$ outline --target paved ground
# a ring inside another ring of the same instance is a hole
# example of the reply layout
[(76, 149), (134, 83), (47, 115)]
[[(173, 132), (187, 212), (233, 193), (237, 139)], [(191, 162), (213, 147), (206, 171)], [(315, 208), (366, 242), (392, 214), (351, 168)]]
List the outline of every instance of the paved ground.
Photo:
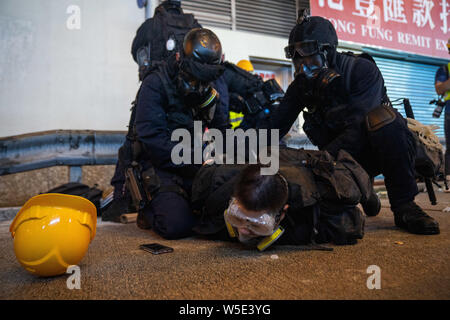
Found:
[[(69, 290), (66, 285), (67, 275), (51, 278), (39, 278), (27, 273), (15, 259), (12, 247), (13, 243), (8, 231), (9, 222), (0, 222), (0, 299), (284, 299), (450, 299), (450, 212), (442, 212), (443, 207), (450, 206), (450, 194), (438, 193), (439, 206), (426, 205), (428, 213), (437, 219), (441, 227), (441, 234), (436, 236), (421, 236), (409, 234), (394, 227), (392, 213), (385, 207), (379, 216), (367, 220), (366, 233), (364, 239), (354, 246), (335, 246), (333, 252), (305, 251), (298, 247), (280, 247), (261, 253), (244, 249), (238, 244), (211, 241), (191, 238), (177, 241), (168, 241), (160, 238), (150, 231), (139, 230), (135, 225), (124, 225), (108, 223), (99, 223), (96, 237), (81, 264), (81, 290)], [(175, 248), (174, 253), (155, 256), (137, 249), (140, 244), (156, 241)], [(371, 265), (378, 265), (381, 271), (381, 290), (369, 290), (366, 285), (369, 275), (366, 269)], [(421, 203), (427, 203), (426, 194), (420, 194)]]

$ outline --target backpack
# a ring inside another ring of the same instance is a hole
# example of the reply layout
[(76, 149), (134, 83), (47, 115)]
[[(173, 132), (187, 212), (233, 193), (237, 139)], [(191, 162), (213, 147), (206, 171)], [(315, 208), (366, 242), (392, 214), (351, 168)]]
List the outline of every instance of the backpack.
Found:
[(408, 127), (414, 138), (416, 145), (415, 170), (421, 176), (432, 179), (441, 174), (443, 174), (444, 164), (443, 147), (438, 138), (433, 130), (437, 129), (437, 126), (432, 126), (424, 125), (415, 119), (407, 118)]
[(97, 210), (97, 216), (101, 216), (100, 207), (100, 201), (102, 197), (102, 190), (98, 189), (96, 184), (92, 187), (81, 183), (75, 182), (71, 182), (64, 184), (54, 188), (45, 193), (54, 193), (67, 194), (71, 195), (80, 196), (89, 200), (96, 206)]
[(285, 175), (289, 182), (297, 184), (301, 191), (297, 200), (305, 207), (312, 205), (318, 201), (325, 202), (332, 206), (337, 205), (337, 207), (346, 206), (354, 206), (361, 202), (365, 202), (370, 196), (372, 188), (371, 180), (365, 171), (352, 157), (349, 153), (344, 150), (340, 150), (336, 158), (332, 156), (326, 151), (280, 148), (280, 172)]
[(202, 27), (197, 21), (192, 14), (185, 14), (179, 4), (173, 3), (169, 1), (165, 1), (155, 9), (154, 16), (146, 20), (138, 29), (132, 44), (131, 53), (135, 62), (139, 65), (140, 78), (142, 80), (148, 72), (154, 66), (156, 62), (165, 60), (170, 56), (177, 52), (182, 52), (183, 43), (185, 35), (192, 29)]

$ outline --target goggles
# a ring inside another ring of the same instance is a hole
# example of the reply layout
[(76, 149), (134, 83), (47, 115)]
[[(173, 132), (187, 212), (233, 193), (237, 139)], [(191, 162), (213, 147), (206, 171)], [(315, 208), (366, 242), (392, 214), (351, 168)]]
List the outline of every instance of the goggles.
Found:
[(317, 54), (318, 54), (323, 51), (324, 48), (330, 47), (330, 45), (326, 43), (327, 44), (321, 44), (316, 40), (305, 40), (307, 41), (296, 42), (290, 45), (289, 45), (284, 48), (287, 60), (288, 59), (292, 59), (295, 55), (297, 53), (301, 56), (303, 57), (310, 56)]
[(244, 213), (238, 204), (236, 199), (232, 198), (229, 205), (227, 209), (224, 213), (224, 218), (227, 223), (236, 228), (240, 228), (244, 227), (246, 228), (256, 235), (265, 236), (272, 235), (279, 221), (280, 213), (275, 213), (265, 212), (257, 217), (250, 217)]

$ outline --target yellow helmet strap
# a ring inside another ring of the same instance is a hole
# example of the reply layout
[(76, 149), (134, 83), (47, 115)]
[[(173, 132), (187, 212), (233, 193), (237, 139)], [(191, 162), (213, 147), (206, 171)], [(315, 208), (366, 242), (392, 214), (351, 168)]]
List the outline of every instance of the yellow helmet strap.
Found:
[[(257, 248), (259, 251), (263, 251), (269, 247), (281, 237), (285, 230), (280, 226), (269, 236), (264, 237), (259, 243), (258, 242)], [(238, 231), (231, 225), (227, 222), (225, 222), (229, 236), (232, 238), (237, 238), (238, 236)]]
[(276, 241), (279, 239), (284, 232), (285, 230), (280, 225), (272, 234), (272, 235), (266, 237), (261, 240), (257, 246), (257, 247), (259, 251), (263, 251), (269, 247)]

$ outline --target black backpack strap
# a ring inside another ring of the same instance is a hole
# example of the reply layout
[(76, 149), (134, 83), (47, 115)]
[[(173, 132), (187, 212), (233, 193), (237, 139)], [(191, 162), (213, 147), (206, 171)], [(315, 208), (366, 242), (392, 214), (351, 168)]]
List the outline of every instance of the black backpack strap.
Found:
[[(350, 92), (351, 76), (352, 70), (355, 62), (357, 58), (362, 58), (370, 61), (374, 64), (376, 65), (376, 62), (373, 57), (369, 54), (364, 52), (360, 54), (356, 55), (353, 52), (349, 51), (348, 52), (344, 52), (341, 56), (342, 60), (341, 65), (341, 70), (338, 70), (342, 73), (340, 74), (348, 75), (346, 78), (345, 88), (347, 92)], [(382, 99), (389, 101), (387, 97), (387, 91), (385, 86), (384, 90), (385, 92), (385, 97)]]
[(347, 53), (343, 53), (341, 57), (342, 57), (341, 68), (340, 73), (346, 76), (346, 80), (345, 85), (346, 92), (350, 92), (351, 73), (353, 68), (354, 63), (356, 59), (356, 56), (351, 52), (345, 52)]
[(142, 87), (143, 86), (141, 86), (138, 91), (135, 99), (132, 103), (132, 106), (130, 110), (131, 114), (128, 126), (128, 131), (126, 136), (127, 137), (125, 138), (131, 142), (131, 148), (128, 150), (130, 154), (129, 153), (130, 158), (132, 161), (137, 159), (141, 150), (140, 143), (137, 138), (137, 134), (135, 122), (136, 118), (136, 112), (138, 101), (139, 94)]
[(165, 92), (167, 96), (168, 101), (168, 105), (171, 106), (175, 105), (180, 101), (177, 99), (177, 95), (173, 84), (172, 83), (168, 74), (166, 62), (159, 62), (157, 66), (157, 74), (159, 77), (163, 86)]

